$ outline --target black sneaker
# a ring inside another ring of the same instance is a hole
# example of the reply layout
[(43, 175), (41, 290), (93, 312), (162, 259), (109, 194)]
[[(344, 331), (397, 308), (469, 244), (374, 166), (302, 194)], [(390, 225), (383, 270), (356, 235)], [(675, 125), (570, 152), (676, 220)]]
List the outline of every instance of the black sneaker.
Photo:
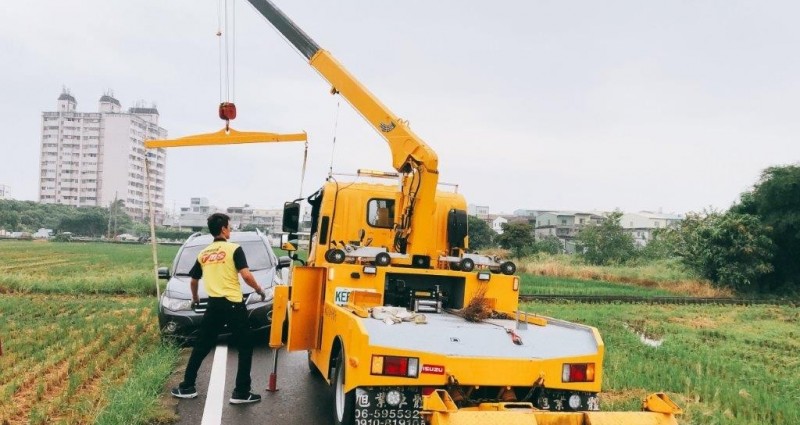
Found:
[(229, 401), (232, 404), (244, 404), (260, 402), (262, 397), (259, 394), (249, 393), (240, 394), (234, 393)]
[(197, 397), (198, 394), (195, 387), (196, 386), (184, 387), (179, 386), (172, 389), (171, 392), (172, 395), (177, 398), (188, 399)]

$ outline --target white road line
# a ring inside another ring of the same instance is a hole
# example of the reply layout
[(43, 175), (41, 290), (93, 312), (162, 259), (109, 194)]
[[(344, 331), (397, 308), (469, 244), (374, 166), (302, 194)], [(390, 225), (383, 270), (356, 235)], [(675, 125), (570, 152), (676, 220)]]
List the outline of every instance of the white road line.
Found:
[(206, 400), (202, 418), (201, 425), (219, 425), (222, 421), (222, 411), (224, 400), (225, 381), (226, 377), (227, 357), (228, 348), (227, 345), (218, 345), (215, 350)]

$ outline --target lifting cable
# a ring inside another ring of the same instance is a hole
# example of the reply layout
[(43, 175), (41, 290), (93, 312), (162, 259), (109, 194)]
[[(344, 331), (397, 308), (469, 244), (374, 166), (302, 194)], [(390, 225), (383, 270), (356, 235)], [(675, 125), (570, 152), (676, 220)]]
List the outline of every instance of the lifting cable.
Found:
[(340, 106), (340, 98), (337, 97), (337, 105), (336, 109), (334, 127), (330, 161), (328, 178), (330, 179), (333, 173), (333, 169), (332, 169), (334, 158), (335, 147), (338, 129), (338, 125)]
[(230, 131), (229, 120), (236, 118), (235, 101), (235, 28), (236, 24), (235, 20), (235, 0), (231, 1), (229, 6), (229, 0), (218, 0), (218, 26), (216, 34), (218, 38), (219, 60), (219, 82), (220, 118), (226, 121), (226, 132)]
[[(226, 133), (230, 131), (229, 121), (236, 117), (235, 98), (236, 64), (236, 0), (229, 0), (218, 0), (218, 25), (216, 34), (218, 38), (219, 62), (219, 96), (220, 102), (219, 115), (226, 123), (225, 129)], [(308, 143), (306, 139), (303, 160), (299, 197), (302, 197), (308, 154)], [(338, 124), (338, 102), (336, 120)], [(334, 130), (334, 146), (336, 135), (336, 130)], [(332, 157), (331, 162), (331, 174), (332, 170)]]

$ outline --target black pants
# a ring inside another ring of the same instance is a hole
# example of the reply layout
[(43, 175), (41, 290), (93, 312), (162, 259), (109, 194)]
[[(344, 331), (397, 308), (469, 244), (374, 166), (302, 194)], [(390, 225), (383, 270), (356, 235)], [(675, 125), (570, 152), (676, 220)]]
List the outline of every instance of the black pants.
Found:
[(250, 373), (252, 361), (253, 346), (249, 331), (249, 327), (246, 308), (243, 302), (235, 303), (223, 298), (211, 297), (208, 301), (207, 309), (204, 314), (199, 337), (190, 356), (181, 387), (194, 386), (199, 368), (203, 360), (216, 344), (217, 339), (225, 324), (233, 335), (238, 353), (238, 368), (234, 393), (239, 394), (248, 394), (251, 388), (251, 380)]

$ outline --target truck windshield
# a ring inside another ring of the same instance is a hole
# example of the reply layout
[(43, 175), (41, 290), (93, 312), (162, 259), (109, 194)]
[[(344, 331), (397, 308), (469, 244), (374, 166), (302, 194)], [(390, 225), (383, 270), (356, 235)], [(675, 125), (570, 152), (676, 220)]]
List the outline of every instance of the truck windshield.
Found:
[[(273, 267), (272, 261), (267, 251), (267, 247), (263, 242), (256, 241), (246, 242), (237, 243), (243, 248), (250, 271), (265, 269)], [(185, 247), (181, 252), (175, 271), (175, 275), (188, 275), (196, 260), (198, 255), (206, 246), (197, 246)]]

